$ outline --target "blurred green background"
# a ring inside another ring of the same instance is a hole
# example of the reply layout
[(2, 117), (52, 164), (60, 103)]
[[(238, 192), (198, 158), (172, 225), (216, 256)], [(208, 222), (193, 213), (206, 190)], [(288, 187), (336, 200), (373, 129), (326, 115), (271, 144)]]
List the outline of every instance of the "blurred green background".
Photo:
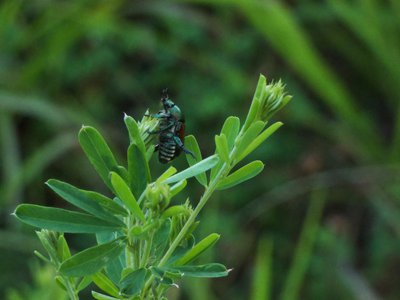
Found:
[[(201, 1), (99, 1), (3, 0), (0, 4), (0, 130), (1, 172), (0, 195), (0, 298), (10, 300), (25, 299), (64, 299), (52, 280), (51, 270), (40, 264), (32, 251), (41, 248), (32, 228), (24, 227), (11, 214), (18, 203), (25, 202), (63, 207), (65, 203), (45, 188), (44, 183), (48, 178), (57, 178), (87, 189), (105, 190), (77, 143), (77, 133), (82, 124), (95, 126), (105, 135), (112, 148), (122, 159), (128, 142), (122, 118), (124, 111), (139, 119), (147, 108), (157, 111), (161, 88), (169, 87), (171, 98), (184, 110), (187, 120), (187, 132), (196, 136), (204, 153), (208, 155), (214, 151), (214, 137), (227, 116), (234, 114), (244, 119), (260, 72), (272, 79), (284, 81), (294, 100), (274, 118), (286, 124), (253, 155), (267, 162), (264, 172), (253, 180), (224, 193), (217, 193), (202, 214), (198, 237), (210, 232), (219, 232), (223, 234), (214, 252), (207, 252), (204, 261), (219, 261), (234, 269), (227, 278), (212, 280), (186, 280), (179, 290), (171, 290), (171, 299), (285, 299), (400, 299), (400, 189), (399, 185), (400, 131), (400, 6), (399, 0)], [(67, 236), (74, 249), (90, 245), (91, 239)], [(201, 194), (201, 188), (193, 181), (189, 188), (193, 203)], [(184, 157), (175, 161), (180, 169), (186, 165)], [(154, 161), (152, 166), (161, 173), (163, 167)]]

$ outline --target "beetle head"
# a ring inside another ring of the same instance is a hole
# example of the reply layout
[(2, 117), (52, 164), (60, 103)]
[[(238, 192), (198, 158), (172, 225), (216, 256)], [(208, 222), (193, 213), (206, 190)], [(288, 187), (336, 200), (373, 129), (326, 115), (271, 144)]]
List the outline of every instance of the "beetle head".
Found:
[(162, 101), (163, 106), (166, 111), (175, 106), (174, 102), (173, 101), (169, 99), (168, 92), (168, 88), (164, 88), (162, 92), (161, 103)]

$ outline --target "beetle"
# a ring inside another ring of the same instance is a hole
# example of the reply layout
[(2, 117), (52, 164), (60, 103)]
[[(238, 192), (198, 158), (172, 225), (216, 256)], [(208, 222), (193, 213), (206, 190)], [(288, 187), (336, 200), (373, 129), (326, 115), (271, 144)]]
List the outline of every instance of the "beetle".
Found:
[(168, 97), (168, 89), (162, 90), (161, 102), (164, 109), (155, 114), (150, 115), (151, 117), (159, 119), (159, 129), (155, 131), (149, 131), (150, 134), (158, 134), (158, 143), (154, 149), (159, 152), (158, 158), (161, 163), (168, 163), (178, 156), (182, 151), (190, 155), (195, 158), (194, 154), (184, 146), (185, 124), (185, 119), (183, 114), (179, 107)]

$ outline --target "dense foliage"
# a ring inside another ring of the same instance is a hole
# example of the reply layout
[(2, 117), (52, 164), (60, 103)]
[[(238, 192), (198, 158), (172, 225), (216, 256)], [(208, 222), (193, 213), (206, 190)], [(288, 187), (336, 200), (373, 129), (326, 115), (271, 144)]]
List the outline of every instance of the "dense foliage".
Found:
[[(74, 133), (84, 124), (97, 127), (115, 147), (116, 159), (122, 159), (126, 145), (120, 120), (122, 111), (137, 116), (148, 107), (157, 109), (160, 90), (167, 86), (186, 114), (188, 133), (195, 133), (204, 153), (211, 154), (215, 148), (207, 136), (217, 133), (226, 115), (243, 115), (250, 102), (253, 85), (260, 71), (270, 78), (282, 78), (296, 99), (280, 116), (287, 127), (255, 152), (267, 164), (262, 176), (229, 192), (217, 194), (217, 199), (204, 211), (201, 232), (220, 231), (224, 239), (205, 260), (217, 260), (235, 268), (228, 278), (211, 283), (191, 281), (180, 291), (181, 300), (190, 293), (190, 299), (264, 299), (267, 293), (273, 298), (330, 299), (365, 299), (365, 295), (376, 298), (397, 299), (400, 293), (397, 283), (399, 255), (398, 161), (400, 142), (399, 110), (400, 12), (398, 1), (391, 0), (339, 1), (171, 1), (40, 1), (4, 0), (0, 5), (0, 120), (1, 166), (0, 207), (2, 217), (0, 291), (19, 289), (8, 293), (10, 299), (36, 299), (38, 291), (47, 290), (38, 278), (47, 272), (30, 261), (32, 251), (39, 248), (31, 229), (22, 227), (9, 215), (20, 202), (62, 207), (64, 203), (49, 193), (43, 183), (49, 178), (69, 180), (72, 184), (100, 191), (104, 188), (79, 150)], [(93, 240), (71, 238), (70, 243), (78, 250), (90, 245)], [(185, 163), (183, 159), (178, 159), (175, 166), (181, 170)], [(193, 184), (191, 192), (200, 194), (201, 190)], [(21, 289), (21, 281), (26, 282), (26, 289)]]

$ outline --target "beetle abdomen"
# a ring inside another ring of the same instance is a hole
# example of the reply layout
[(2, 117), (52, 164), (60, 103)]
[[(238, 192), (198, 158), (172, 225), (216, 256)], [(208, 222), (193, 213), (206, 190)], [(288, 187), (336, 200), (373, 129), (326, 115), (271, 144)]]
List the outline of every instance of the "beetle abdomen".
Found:
[(180, 151), (180, 150), (173, 139), (173, 133), (171, 132), (165, 132), (160, 134), (159, 139), (159, 149), (158, 147), (159, 155), (159, 161), (162, 163), (168, 163), (174, 159), (175, 157), (179, 155)]

